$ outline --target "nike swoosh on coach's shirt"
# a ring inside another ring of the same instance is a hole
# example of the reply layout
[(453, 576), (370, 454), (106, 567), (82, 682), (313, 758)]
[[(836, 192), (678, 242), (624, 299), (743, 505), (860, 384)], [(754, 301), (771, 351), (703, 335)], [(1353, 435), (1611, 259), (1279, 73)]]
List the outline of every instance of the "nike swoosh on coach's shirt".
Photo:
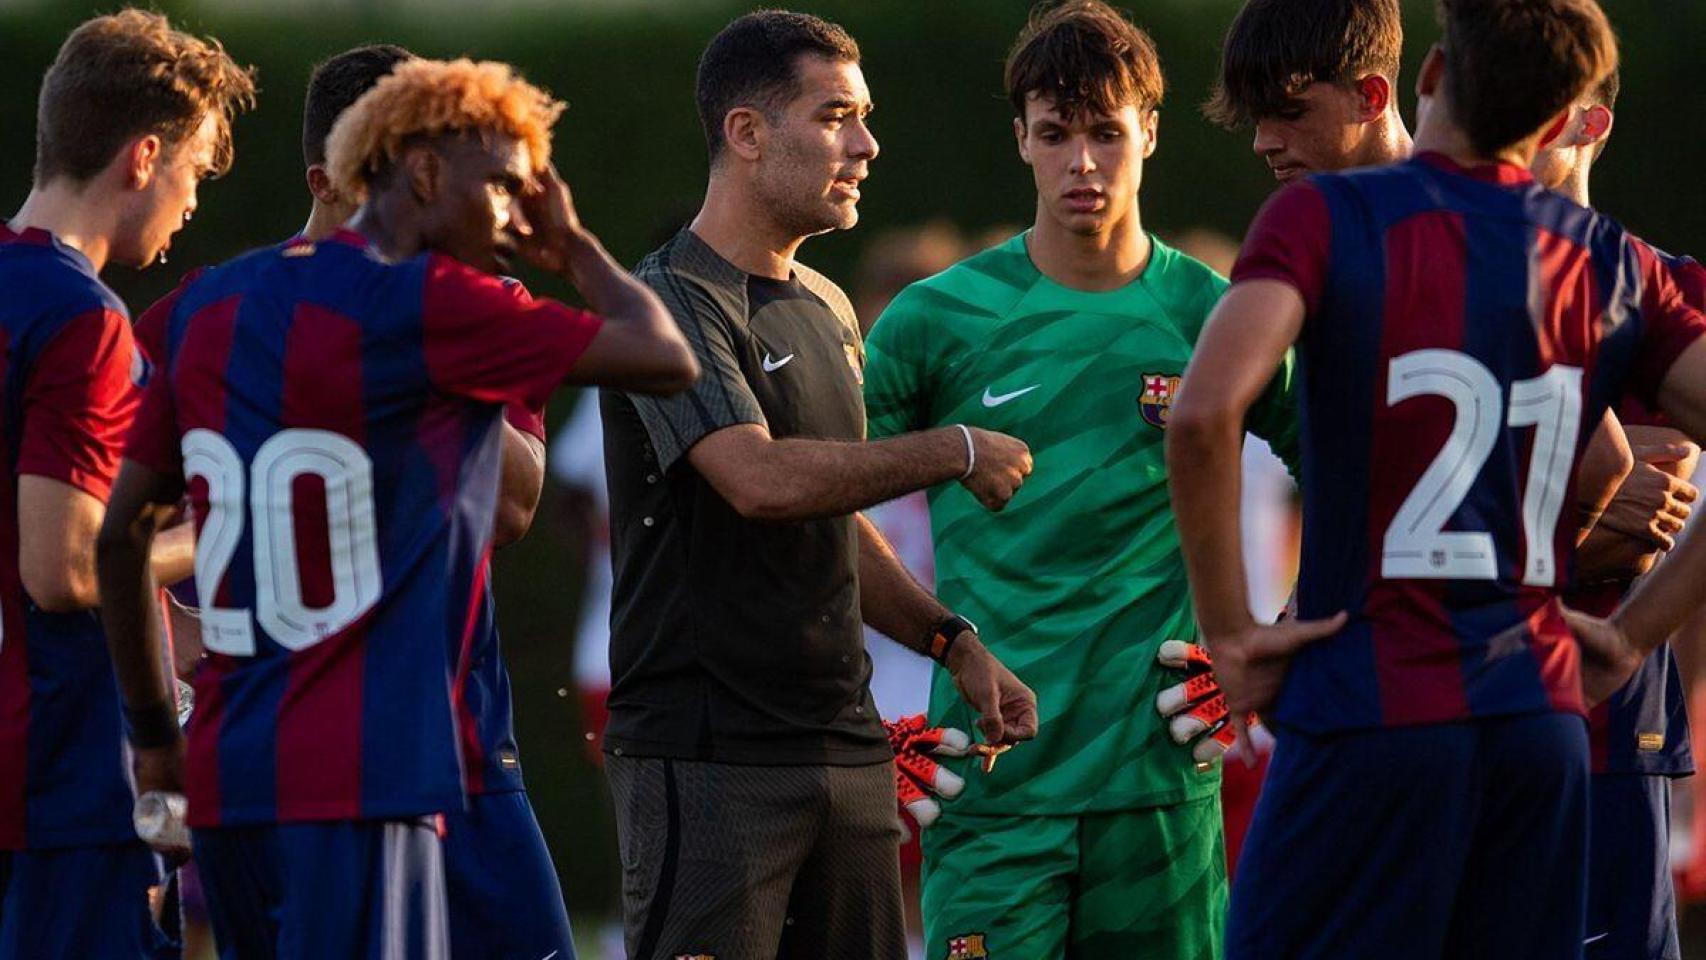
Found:
[(794, 359), (795, 354), (790, 354), (778, 360), (772, 360), (770, 354), (766, 353), (762, 361), (762, 365), (765, 372), (773, 372), (785, 365)]
[(1041, 384), (1037, 384), (1019, 390), (1004, 394), (996, 395), (991, 392), (991, 388), (986, 387), (982, 397), (982, 403), (987, 408), (994, 408), (1018, 397), (1040, 388)]
[(1606, 932), (1584, 939), (1583, 944), (1585, 945), (1593, 943), (1606, 938), (1610, 936), (1611, 931), (1606, 931)]

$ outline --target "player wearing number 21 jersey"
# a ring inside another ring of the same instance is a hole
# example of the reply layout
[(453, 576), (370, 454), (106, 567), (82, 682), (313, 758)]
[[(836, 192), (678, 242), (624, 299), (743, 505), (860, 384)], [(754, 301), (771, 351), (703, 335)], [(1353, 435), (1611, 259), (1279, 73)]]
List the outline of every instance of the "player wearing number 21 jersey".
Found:
[(1174, 410), (1168, 462), (1195, 475), (1235, 456), (1227, 427), (1294, 340), (1298, 350), (1304, 526), (1298, 626), (1260, 627), (1232, 611), (1242, 587), (1218, 568), (1236, 551), (1237, 520), (1213, 515), (1220, 490), (1174, 482), (1173, 495), (1198, 610), (1232, 709), (1270, 709), (1279, 742), (1232, 892), (1227, 957), (1540, 958), (1579, 956), (1584, 935), (1588, 759), (1585, 702), (1619, 686), (1645, 649), (1682, 621), (1706, 544), (1685, 544), (1615, 623), (1567, 617), (1558, 595), (1571, 583), (1577, 522), (1567, 515), (1577, 457), (1609, 405), (1629, 390), (1703, 432), (1697, 376), (1671, 369), (1706, 334), (1706, 317), (1682, 303), (1670, 272), (1615, 223), (1537, 185), (1526, 167), (1546, 126), (1616, 62), (1615, 41), (1601, 12), (1588, 0), (1539, 0), (1523, 5), (1444, 3), (1445, 38), (1424, 63), (1418, 93), (1433, 98), (1417, 133), (1418, 156), (1401, 164), (1312, 177), (1275, 195), (1250, 229), (1228, 293), (1209, 320)]

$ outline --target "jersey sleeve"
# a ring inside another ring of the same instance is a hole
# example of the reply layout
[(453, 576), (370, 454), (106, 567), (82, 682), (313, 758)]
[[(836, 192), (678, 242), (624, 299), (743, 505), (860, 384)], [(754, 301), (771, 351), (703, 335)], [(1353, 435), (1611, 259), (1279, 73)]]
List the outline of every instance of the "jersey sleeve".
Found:
[(544, 407), (532, 408), (521, 402), (511, 402), (505, 406), (504, 416), (507, 422), (519, 431), (542, 442), (546, 441), (545, 412)]
[(1640, 310), (1643, 319), (1642, 336), (1631, 375), (1632, 392), (1649, 405), (1656, 405), (1656, 394), (1672, 365), (1692, 344), (1706, 334), (1706, 317), (1697, 306), (1688, 302), (1672, 268), (1668, 266), (1645, 243), (1635, 242), (1642, 282)]
[(445, 392), (489, 403), (518, 403), (539, 410), (590, 345), (603, 323), (600, 316), (547, 299), (534, 299), (520, 284), (473, 269), (445, 255), (429, 255), (422, 295), (422, 335), (428, 373), (434, 385)]
[(1331, 246), (1331, 222), (1325, 198), (1315, 185), (1306, 182), (1285, 187), (1266, 202), (1250, 227), (1230, 278), (1233, 284), (1259, 279), (1277, 280), (1293, 286), (1302, 295), (1308, 315), (1316, 312), (1325, 281)]
[(17, 465), (18, 473), (45, 477), (69, 484), (105, 502), (116, 474), (126, 434), (136, 413), (137, 392), (131, 380), (138, 358), (128, 319), (113, 310), (101, 308), (76, 316), (59, 329), (32, 362), (23, 394), (23, 422)]
[(691, 389), (668, 397), (628, 394), (647, 433), (661, 468), (667, 471), (697, 442), (717, 430), (743, 424), (768, 425), (767, 420), (742, 371), (730, 317), (704, 290), (678, 276), (669, 275), (663, 280), (648, 275), (641, 278), (656, 292), (677, 323), (700, 365), (702, 375)]
[(867, 338), (863, 393), (866, 407), (869, 438), (875, 439), (894, 436), (923, 428), (929, 404), (928, 386), (931, 382), (928, 369), (925, 335), (929, 321), (921, 309), (916, 288), (908, 288), (895, 298), (881, 314)]

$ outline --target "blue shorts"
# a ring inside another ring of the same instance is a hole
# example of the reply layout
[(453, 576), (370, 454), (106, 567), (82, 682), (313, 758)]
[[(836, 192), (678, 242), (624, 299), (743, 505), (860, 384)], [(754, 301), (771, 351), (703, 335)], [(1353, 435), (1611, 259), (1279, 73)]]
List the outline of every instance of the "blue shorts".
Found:
[(1591, 777), (1590, 796), (1591, 823), (1585, 957), (1589, 960), (1680, 960), (1675, 897), (1669, 863), (1669, 778), (1637, 774), (1602, 774)]
[(194, 830), (192, 843), (221, 960), (393, 960), (449, 960), (449, 947), (441, 844), (432, 817), (398, 821), (342, 821), (207, 828)]
[(569, 923), (556, 871), (525, 791), (469, 796), (469, 810), (445, 815), (444, 865), (450, 908), (449, 916), (452, 956), (457, 960), (541, 960), (574, 960), (575, 955)]
[(149, 889), (161, 883), (161, 866), (156, 856), (140, 842), (126, 844), (29, 851), (0, 851), (0, 960), (176, 960), (179, 947), (160, 930), (149, 908)]
[(1226, 960), (1293, 960), (1297, 958), (1396, 960), (1551, 960), (1580, 957), (1583, 936), (1589, 757), (1585, 721), (1576, 715), (1546, 714), (1316, 736), (1282, 730), (1231, 890)]

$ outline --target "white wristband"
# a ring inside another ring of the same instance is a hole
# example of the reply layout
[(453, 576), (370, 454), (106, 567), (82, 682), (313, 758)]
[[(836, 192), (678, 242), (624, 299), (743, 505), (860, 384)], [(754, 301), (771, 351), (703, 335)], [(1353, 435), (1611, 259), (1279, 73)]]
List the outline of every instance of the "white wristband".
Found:
[(963, 424), (955, 424), (961, 431), (964, 438), (968, 463), (966, 469), (959, 479), (963, 481), (971, 476), (975, 468), (976, 459), (975, 448), (969, 428)]

